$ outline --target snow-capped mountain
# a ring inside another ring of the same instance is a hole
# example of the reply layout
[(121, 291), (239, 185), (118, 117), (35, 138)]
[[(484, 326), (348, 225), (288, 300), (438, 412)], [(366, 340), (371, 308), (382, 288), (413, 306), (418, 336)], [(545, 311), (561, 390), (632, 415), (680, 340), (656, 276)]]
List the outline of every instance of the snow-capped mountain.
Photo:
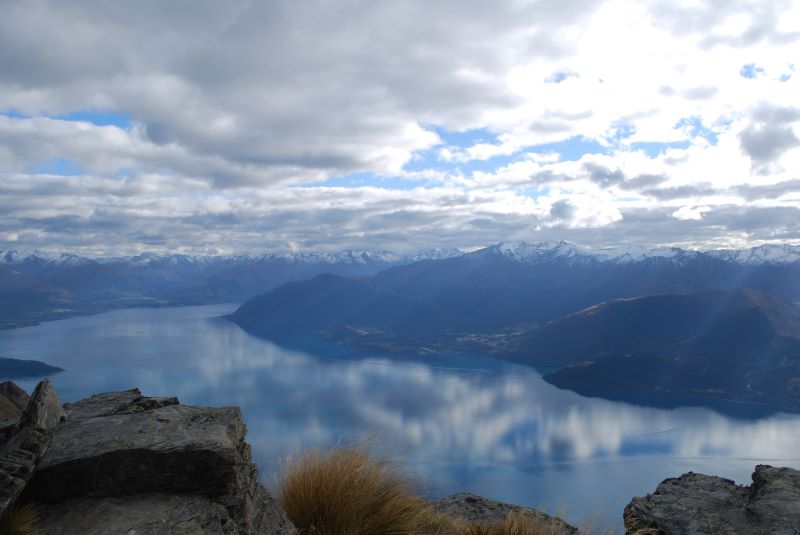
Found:
[[(673, 248), (648, 249), (640, 248), (593, 249), (562, 241), (530, 244), (523, 242), (503, 242), (468, 253), (455, 249), (436, 249), (408, 255), (387, 251), (352, 250), (336, 252), (287, 252), (222, 256), (143, 253), (132, 256), (91, 259), (64, 252), (0, 251), (0, 305), (5, 298), (7, 311), (0, 310), (13, 325), (55, 317), (54, 309), (67, 314), (139, 305), (178, 305), (238, 302), (272, 290), (285, 283), (307, 281), (324, 274), (353, 279), (371, 278), (399, 296), (419, 296), (431, 291), (451, 302), (452, 310), (459, 310), (465, 321), (474, 316), (484, 322), (497, 323), (518, 316), (530, 322), (548, 318), (520, 312), (538, 304), (530, 310), (570, 312), (608, 298), (657, 293), (727, 290), (747, 286), (800, 302), (800, 247), (791, 245), (765, 245), (741, 251), (724, 250), (703, 252)], [(27, 303), (31, 309), (24, 318), (17, 317), (19, 308)]]
[(30, 252), (14, 250), (0, 251), (0, 265), (19, 265), (25, 263), (31, 263), (57, 265), (78, 265), (92, 262), (103, 265), (125, 265), (139, 267), (192, 265), (199, 266), (217, 263), (238, 263), (247, 264), (280, 261), (295, 264), (364, 265), (375, 264), (398, 265), (424, 260), (437, 260), (463, 255), (463, 251), (453, 248), (447, 249), (430, 249), (411, 254), (400, 254), (388, 251), (350, 250), (331, 252), (285, 252), (261, 254), (212, 255), (164, 254), (145, 252), (138, 255), (91, 258), (83, 257), (69, 253), (57, 252), (48, 252), (36, 250)]
[(567, 242), (562, 240), (557, 242), (551, 241), (546, 241), (535, 244), (530, 244), (520, 241), (502, 242), (477, 251), (478, 254), (498, 254), (517, 261), (524, 262), (535, 262), (558, 258), (567, 258), (575, 260), (586, 259), (592, 258), (593, 256), (572, 243)]
[(690, 250), (675, 247), (647, 248), (639, 246), (617, 247), (597, 250), (579, 246), (565, 241), (546, 241), (534, 244), (519, 241), (498, 243), (472, 253), (476, 255), (500, 255), (520, 262), (533, 263), (558, 259), (565, 260), (571, 263), (582, 262), (594, 262), (623, 264), (640, 262), (652, 258), (672, 259), (677, 264), (705, 256), (740, 265), (751, 265), (788, 264), (800, 261), (800, 246), (785, 244), (769, 244), (742, 250), (710, 250), (706, 251)]
[(732, 262), (745, 265), (782, 264), (788, 264), (800, 261), (800, 246), (795, 246), (787, 244), (768, 244), (744, 250), (720, 250), (710, 251), (707, 253), (721, 259)]

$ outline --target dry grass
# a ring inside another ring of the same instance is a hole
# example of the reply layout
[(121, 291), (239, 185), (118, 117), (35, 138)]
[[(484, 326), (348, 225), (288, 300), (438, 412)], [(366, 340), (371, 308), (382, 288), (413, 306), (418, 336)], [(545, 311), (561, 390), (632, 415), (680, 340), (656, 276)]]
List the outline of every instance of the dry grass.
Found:
[(558, 521), (522, 511), (509, 514), (503, 521), (493, 524), (477, 524), (439, 512), (426, 501), (415, 496), (413, 481), (388, 459), (372, 455), (365, 446), (337, 447), (330, 450), (313, 450), (287, 463), (279, 479), (279, 497), (288, 517), (302, 535), (561, 535), (565, 533)]
[(497, 524), (491, 525), (485, 528), (485, 535), (561, 535), (564, 531), (561, 524), (554, 519), (543, 519), (530, 513), (520, 512), (511, 512), (504, 520)]
[(414, 497), (412, 481), (388, 460), (371, 455), (365, 447), (337, 447), (327, 451), (312, 451), (288, 463), (280, 479), (280, 498), (289, 518), (303, 535), (405, 535), (413, 531), (414, 521), (419, 511), (419, 501)]
[(421, 501), (420, 507), (415, 519), (412, 533), (419, 535), (466, 535), (470, 534), (475, 525), (467, 521), (439, 512)]
[(0, 535), (34, 535), (38, 532), (36, 528), (38, 517), (38, 512), (36, 507), (30, 503), (23, 505), (17, 505), (10, 508), (7, 514), (0, 524)]

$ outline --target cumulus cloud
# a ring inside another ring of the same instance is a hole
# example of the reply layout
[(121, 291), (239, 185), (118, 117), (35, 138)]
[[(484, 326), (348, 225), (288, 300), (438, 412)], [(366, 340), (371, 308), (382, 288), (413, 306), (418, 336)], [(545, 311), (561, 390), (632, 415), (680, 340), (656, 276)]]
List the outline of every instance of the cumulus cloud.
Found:
[(800, 145), (800, 141), (794, 131), (792, 126), (795, 122), (800, 121), (800, 109), (793, 107), (784, 107), (764, 105), (756, 109), (752, 116), (752, 122), (740, 133), (742, 149), (751, 157), (755, 168), (761, 173), (765, 174), (770, 172), (770, 164), (774, 163), (785, 152)]
[[(233, 1), (138, 2), (136, 7), (91, 0), (77, 4), (43, 0), (20, 3), (0, 0), (0, 247), (68, 248), (98, 255), (149, 250), (212, 251), (365, 247), (400, 249), (434, 246), (470, 247), (508, 239), (564, 238), (595, 245), (634, 241), (643, 244), (745, 245), (767, 240), (798, 240), (790, 228), (799, 207), (798, 77), (792, 76), (800, 32), (800, 7), (790, 0), (707, 2), (553, 0), (377, 3), (360, 0), (297, 3)], [(105, 122), (92, 119), (100, 113), (119, 119)]]

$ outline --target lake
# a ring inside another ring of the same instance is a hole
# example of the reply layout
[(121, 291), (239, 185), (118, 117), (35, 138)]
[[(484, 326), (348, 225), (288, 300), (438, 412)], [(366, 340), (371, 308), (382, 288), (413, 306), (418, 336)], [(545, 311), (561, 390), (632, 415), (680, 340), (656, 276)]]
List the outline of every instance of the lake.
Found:
[[(800, 415), (781, 413), (755, 415), (751, 407), (722, 411), (699, 407), (660, 409), (585, 397), (550, 386), (531, 368), (473, 355), (444, 355), (431, 358), (370, 356), (320, 342), (307, 341), (301, 350), (282, 347), (249, 335), (220, 316), (235, 310), (235, 304), (197, 307), (123, 310), (0, 332), (0, 356), (40, 360), (66, 369), (52, 378), (63, 401), (74, 401), (95, 393), (139, 387), (146, 396), (178, 396), (182, 403), (213, 406), (238, 405), (243, 409), (255, 460), (269, 487), (283, 459), (308, 447), (364, 440), (397, 458), (415, 475), (429, 498), (465, 490), (504, 501), (548, 509), (579, 525), (589, 517), (601, 517), (598, 523), (620, 529), (622, 510), (632, 496), (650, 493), (662, 479), (691, 471), (721, 475), (746, 485), (756, 463), (800, 467)], [(16, 381), (30, 392), (36, 379)]]

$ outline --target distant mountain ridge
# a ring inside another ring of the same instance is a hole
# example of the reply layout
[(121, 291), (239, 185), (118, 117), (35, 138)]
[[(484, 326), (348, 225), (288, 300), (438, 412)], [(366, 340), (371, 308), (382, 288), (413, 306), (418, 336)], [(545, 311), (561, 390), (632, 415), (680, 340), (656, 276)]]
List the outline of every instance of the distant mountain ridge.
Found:
[(796, 247), (763, 247), (741, 252), (660, 251), (637, 259), (628, 251), (617, 256), (586, 254), (570, 243), (545, 244), (503, 243), (459, 256), (390, 267), (370, 277), (351, 278), (327, 274), (281, 286), (246, 302), (229, 318), (249, 332), (276, 340), (313, 336), (364, 348), (394, 352), (471, 351), (488, 353), (537, 366), (558, 364), (564, 368), (547, 377), (552, 383), (587, 394), (622, 397), (633, 394), (643, 398), (655, 395), (711, 397), (778, 404), (800, 409), (800, 311), (800, 261), (794, 260)]
[[(560, 242), (549, 246), (521, 244), (499, 244), (470, 253), (435, 261), (425, 261), (390, 267), (370, 277), (353, 280), (328, 275), (286, 285), (247, 302), (231, 317), (252, 331), (271, 337), (284, 337), (349, 327), (425, 336), (444, 331), (487, 332), (540, 324), (609, 300), (655, 294), (681, 294), (749, 288), (777, 295), (789, 302), (800, 301), (800, 262), (776, 261), (773, 254), (767, 263), (741, 263), (731, 260), (730, 253), (722, 255), (674, 250), (671, 255), (649, 256), (637, 261), (621, 261), (582, 254), (571, 244)], [(751, 251), (742, 257), (749, 259), (758, 256)], [(398, 315), (397, 310), (407, 310), (406, 316)]]
[(532, 244), (522, 241), (502, 242), (478, 249), (471, 253), (455, 248), (430, 249), (411, 254), (402, 254), (390, 251), (350, 250), (327, 252), (295, 252), (253, 253), (222, 255), (206, 255), (144, 252), (137, 255), (101, 257), (91, 258), (67, 252), (8, 250), (0, 250), (0, 265), (17, 265), (27, 263), (78, 265), (86, 263), (146, 265), (153, 262), (178, 264), (182, 263), (205, 264), (220, 262), (255, 262), (281, 259), (297, 263), (343, 263), (364, 264), (374, 262), (392, 264), (403, 264), (427, 260), (439, 260), (470, 254), (500, 254), (519, 261), (536, 262), (546, 258), (571, 258), (577, 261), (590, 261), (620, 263), (636, 262), (651, 258), (672, 258), (678, 260), (704, 255), (734, 263), (750, 265), (775, 264), (786, 264), (800, 261), (800, 245), (782, 244), (767, 244), (750, 248), (695, 250), (674, 247), (646, 248), (638, 246), (622, 246), (611, 248), (592, 249), (563, 241), (545, 241)]
[(162, 254), (149, 252), (144, 252), (137, 255), (100, 257), (92, 258), (65, 252), (49, 252), (37, 250), (27, 252), (15, 250), (0, 250), (0, 265), (21, 265), (26, 264), (55, 265), (79, 265), (95, 262), (101, 264), (123, 264), (143, 266), (155, 263), (168, 264), (198, 264), (260, 262), (274, 260), (282, 260), (295, 263), (363, 264), (376, 263), (396, 264), (447, 258), (464, 254), (460, 249), (451, 248), (447, 249), (430, 249), (411, 254), (401, 254), (389, 251), (349, 250), (330, 252), (283, 252), (256, 254), (200, 255), (173, 253)]
[[(646, 293), (734, 288), (725, 281), (744, 280), (750, 287), (779, 294), (790, 300), (800, 300), (800, 292), (786, 291), (786, 273), (800, 265), (800, 247), (789, 245), (766, 245), (740, 251), (731, 250), (703, 252), (669, 249), (618, 248), (614, 250), (592, 250), (562, 241), (536, 243), (504, 242), (471, 252), (454, 249), (436, 249), (413, 254), (400, 254), (388, 251), (284, 252), (222, 256), (144, 253), (132, 256), (89, 258), (65, 252), (42, 252), (0, 251), (0, 327), (12, 327), (40, 321), (131, 306), (165, 306), (243, 301), (289, 282), (307, 280), (324, 273), (348, 277), (376, 277), (374, 283), (401, 296), (440, 300), (439, 313), (462, 319), (452, 328), (474, 328), (487, 317), (480, 310), (495, 310), (489, 329), (515, 321), (534, 323), (549, 320), (603, 300)], [(519, 307), (530, 301), (539, 303), (525, 314)], [(583, 295), (564, 287), (578, 287)], [(686, 277), (693, 269), (697, 276)], [(717, 276), (718, 282), (705, 280)]]
[(306, 279), (322, 273), (333, 273), (345, 276), (369, 276), (389, 267), (424, 260), (447, 258), (462, 252), (452, 249), (424, 251), (413, 255), (368, 251), (346, 251), (330, 253), (275, 253), (269, 254), (216, 256), (144, 253), (134, 256), (91, 259), (67, 253), (0, 251), (0, 327), (13, 327), (80, 314), (134, 306), (172, 306), (243, 301), (257, 294), (268, 291), (286, 282)]

